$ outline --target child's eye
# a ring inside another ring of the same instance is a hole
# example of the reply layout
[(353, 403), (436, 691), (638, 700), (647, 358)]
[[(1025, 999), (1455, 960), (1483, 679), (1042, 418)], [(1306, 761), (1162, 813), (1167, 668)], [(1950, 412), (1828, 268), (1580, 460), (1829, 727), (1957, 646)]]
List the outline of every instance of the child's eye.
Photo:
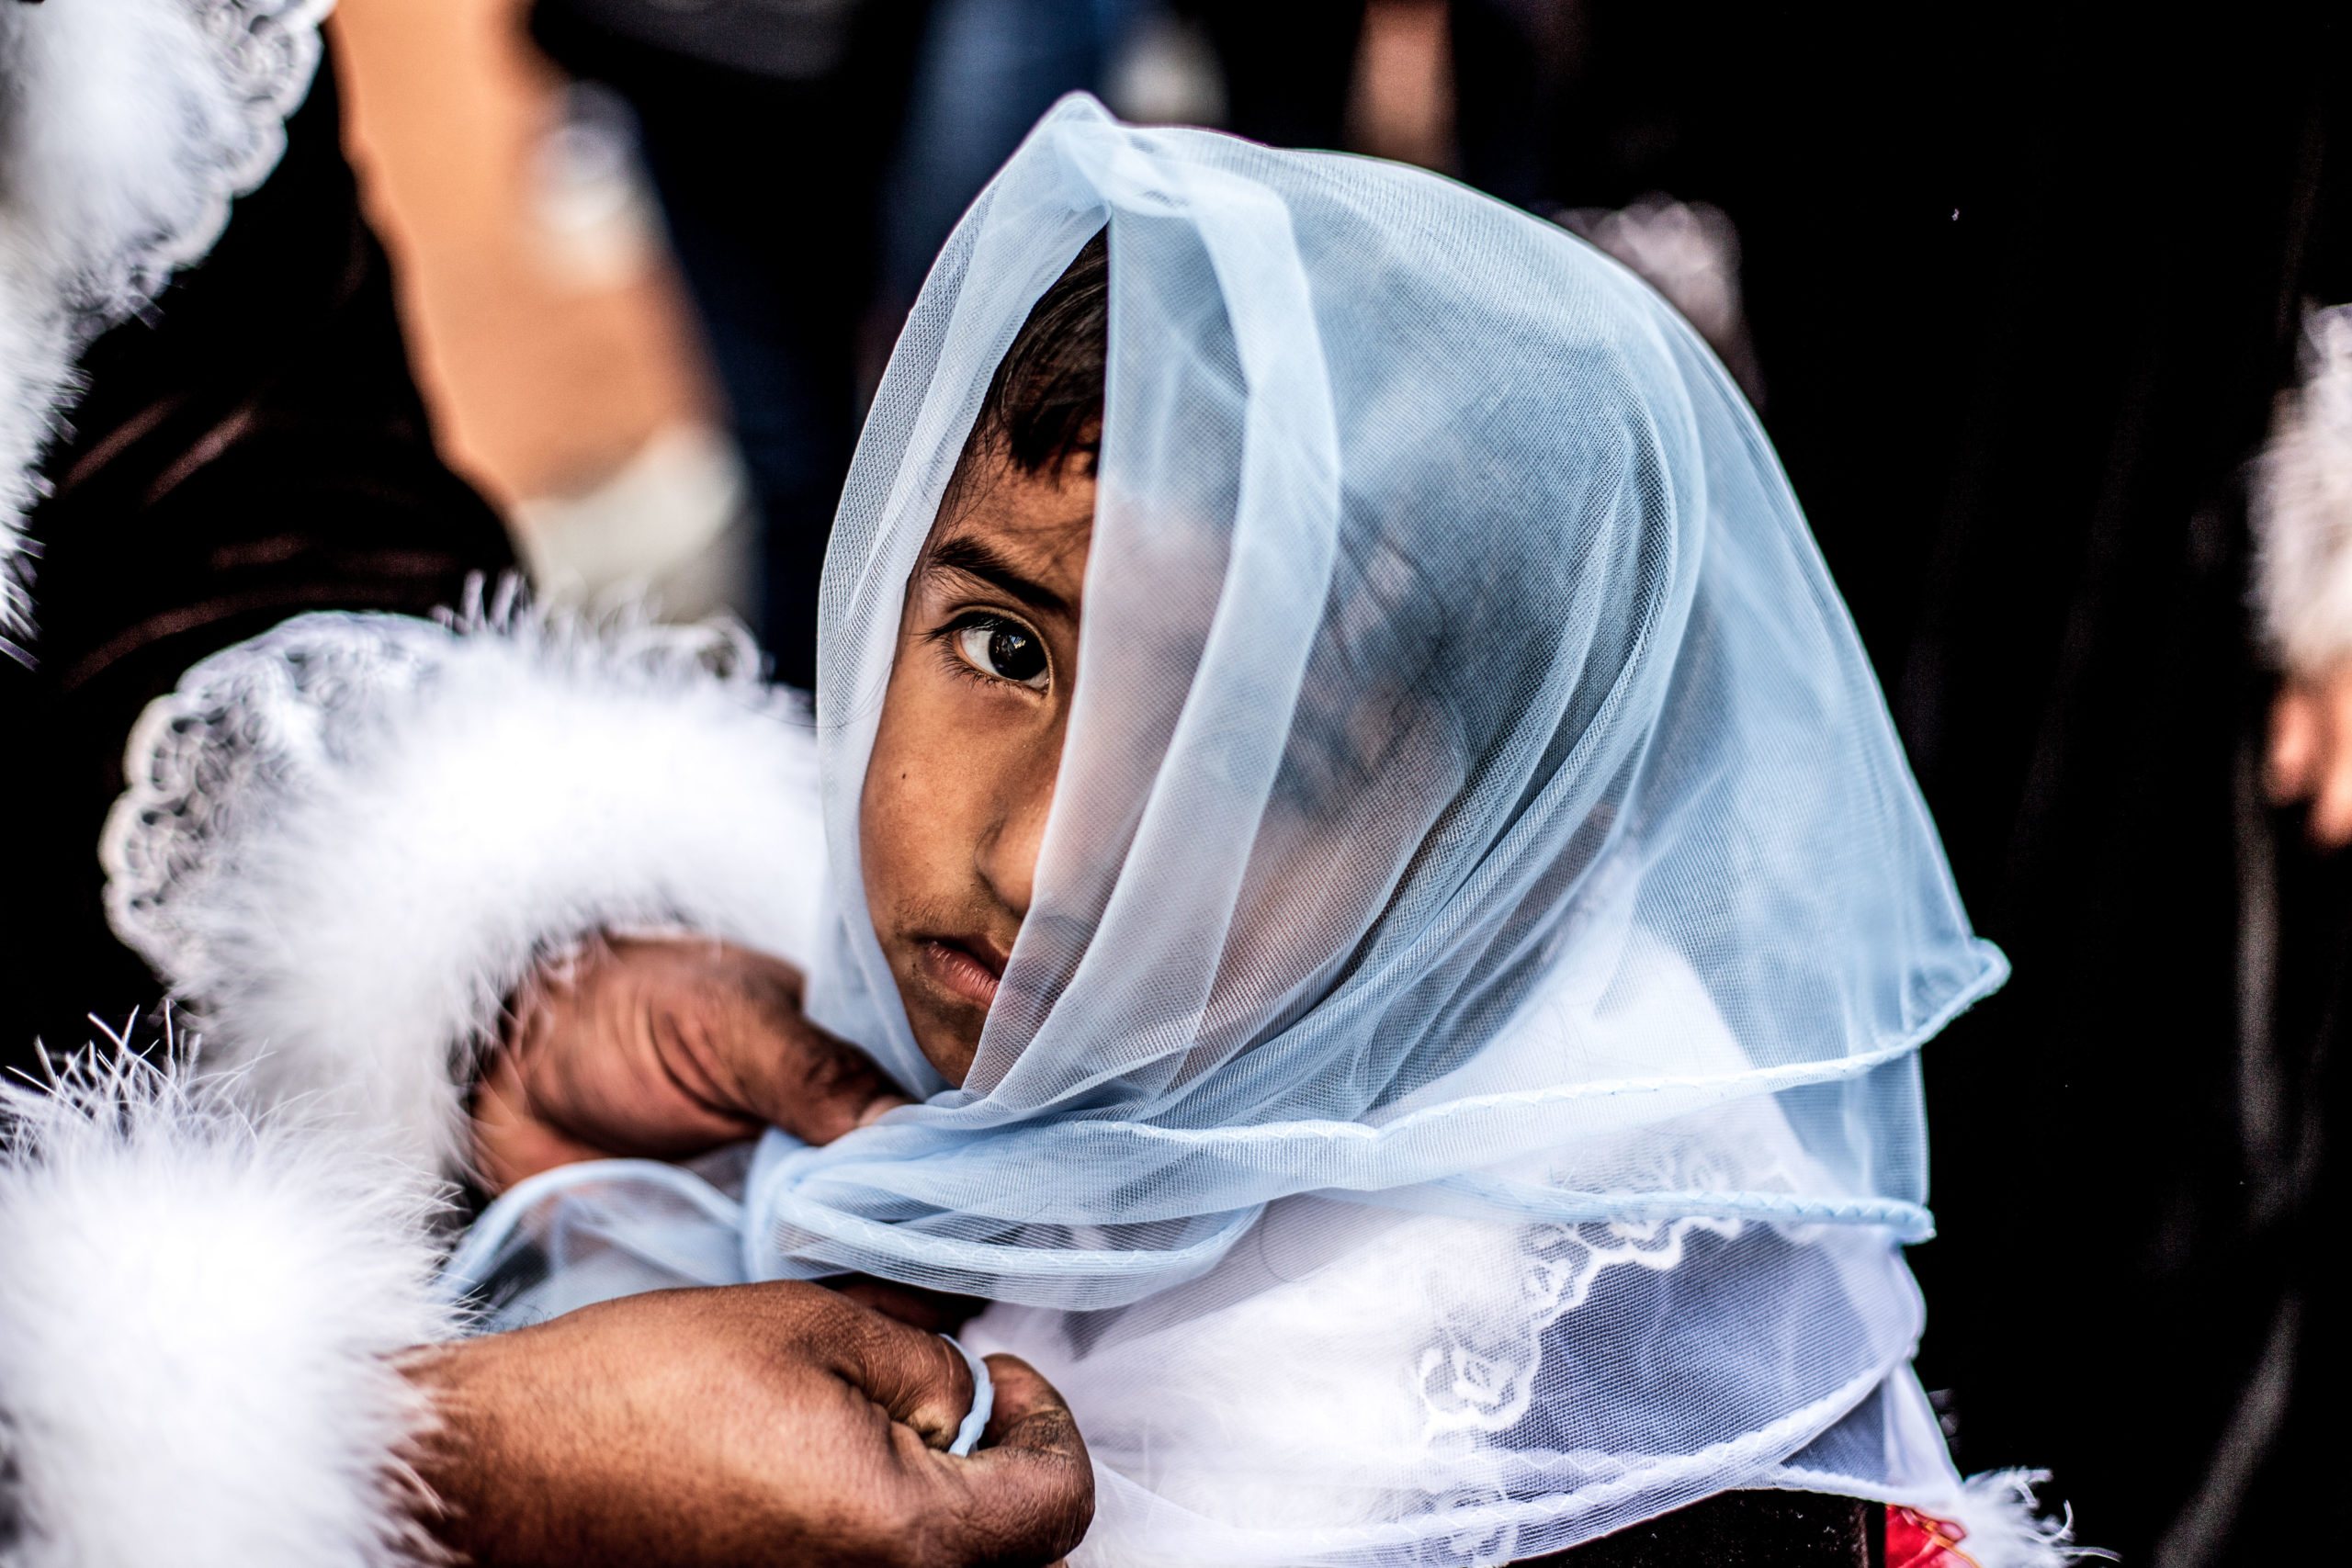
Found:
[(1048, 683), (1049, 667), (1044, 643), (1032, 630), (1015, 622), (994, 615), (971, 620), (954, 629), (954, 643), (959, 654), (977, 669), (988, 674), (1037, 690), (1044, 690)]

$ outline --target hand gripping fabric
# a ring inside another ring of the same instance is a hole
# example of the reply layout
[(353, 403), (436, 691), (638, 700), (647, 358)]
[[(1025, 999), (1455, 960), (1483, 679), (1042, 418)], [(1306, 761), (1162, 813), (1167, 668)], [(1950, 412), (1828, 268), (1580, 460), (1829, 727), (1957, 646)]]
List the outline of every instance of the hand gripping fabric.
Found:
[[(1907, 1363), (1921, 1314), (1898, 1244), (1929, 1235), (1917, 1048), (2005, 975), (2000, 954), (1973, 937), (1865, 659), (1764, 435), (1724, 370), (1668, 306), (1620, 265), (1558, 229), (1423, 172), (1185, 130), (1129, 129), (1080, 97), (1050, 113), (967, 216), (926, 284), (874, 403), (836, 525), (823, 588), (819, 734), (837, 917), (811, 973), (810, 1010), (930, 1099), (831, 1145), (763, 1156), (743, 1190), (743, 1263), (754, 1278), (859, 1271), (994, 1300), (966, 1339), (1027, 1357), (1068, 1396), (1100, 1468), (1092, 1562), (1484, 1564), (1549, 1552), (1728, 1487), (1802, 1485), (1948, 1508), (1959, 1488)], [(862, 903), (857, 809), (909, 576), (993, 370), (1040, 294), (1107, 223), (1111, 290), (1108, 398), (1074, 706), (1030, 908), (966, 1086), (949, 1092), (919, 1055)]]

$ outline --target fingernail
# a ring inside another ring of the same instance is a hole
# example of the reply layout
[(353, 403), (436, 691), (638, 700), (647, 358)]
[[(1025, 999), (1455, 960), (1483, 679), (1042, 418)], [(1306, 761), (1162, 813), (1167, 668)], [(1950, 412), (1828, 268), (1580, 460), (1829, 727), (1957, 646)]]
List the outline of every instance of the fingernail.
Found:
[(902, 1106), (915, 1103), (911, 1100), (897, 1095), (885, 1095), (877, 1099), (863, 1111), (855, 1120), (854, 1127), (863, 1128), (874, 1122), (891, 1111)]

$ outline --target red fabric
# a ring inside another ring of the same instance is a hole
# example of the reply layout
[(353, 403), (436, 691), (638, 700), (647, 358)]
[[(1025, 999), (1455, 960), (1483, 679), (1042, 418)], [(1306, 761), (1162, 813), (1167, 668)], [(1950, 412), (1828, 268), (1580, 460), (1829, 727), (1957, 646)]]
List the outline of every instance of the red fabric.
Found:
[(1967, 1533), (1961, 1526), (1899, 1506), (1889, 1506), (1886, 1511), (1886, 1568), (1978, 1568), (1973, 1559), (1958, 1549)]

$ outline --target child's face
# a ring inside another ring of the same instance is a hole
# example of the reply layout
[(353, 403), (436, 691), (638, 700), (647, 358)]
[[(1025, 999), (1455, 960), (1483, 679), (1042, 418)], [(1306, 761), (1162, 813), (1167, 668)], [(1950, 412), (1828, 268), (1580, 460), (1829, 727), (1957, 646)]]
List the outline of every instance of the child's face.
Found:
[(949, 1083), (963, 1084), (1006, 962), (1031, 902), (1036, 861), (1059, 763), (1077, 662), (1082, 587), (1096, 492), (1091, 459), (1079, 457), (1039, 474), (1025, 474), (1002, 458), (971, 461), (935, 524), (907, 588), (895, 660), (860, 805), (863, 873), (870, 915), (921, 1050)]

